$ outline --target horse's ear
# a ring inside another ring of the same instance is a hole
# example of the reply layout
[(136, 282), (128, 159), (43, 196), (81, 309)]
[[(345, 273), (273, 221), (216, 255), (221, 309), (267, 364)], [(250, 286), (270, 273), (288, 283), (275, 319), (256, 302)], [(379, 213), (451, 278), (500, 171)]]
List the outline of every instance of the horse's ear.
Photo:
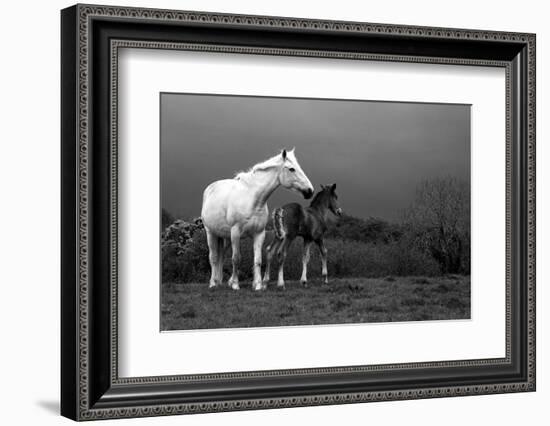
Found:
[(283, 161), (284, 160), (286, 160), (287, 154), (287, 153), (286, 149), (283, 149), (282, 154)]
[(324, 190), (328, 188), (324, 185), (322, 184), (321, 184), (321, 190)]
[(334, 192), (336, 188), (336, 183), (335, 183), (331, 185), (331, 191)]

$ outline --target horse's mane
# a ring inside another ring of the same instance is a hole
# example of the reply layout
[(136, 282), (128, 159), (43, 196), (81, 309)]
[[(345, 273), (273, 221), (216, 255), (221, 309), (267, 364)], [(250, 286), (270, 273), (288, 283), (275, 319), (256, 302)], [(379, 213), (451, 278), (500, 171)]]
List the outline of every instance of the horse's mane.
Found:
[(251, 176), (254, 172), (262, 170), (266, 170), (273, 167), (279, 166), (281, 162), (281, 156), (282, 155), (278, 154), (262, 162), (256, 164), (250, 168), (246, 171), (237, 172), (234, 178), (238, 180)]
[(327, 192), (325, 188), (323, 188), (315, 194), (311, 202), (310, 203), (310, 207), (314, 207), (315, 206), (321, 202), (325, 200), (322, 199), (327, 197), (324, 196), (328, 193)]

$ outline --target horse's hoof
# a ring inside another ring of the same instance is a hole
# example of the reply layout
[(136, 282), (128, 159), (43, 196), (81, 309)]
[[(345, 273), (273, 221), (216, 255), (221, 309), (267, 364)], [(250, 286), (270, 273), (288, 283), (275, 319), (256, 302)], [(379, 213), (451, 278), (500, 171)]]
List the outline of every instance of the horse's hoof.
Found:
[(278, 284), (277, 287), (279, 290), (285, 290), (286, 286), (285, 288), (285, 284)]
[(301, 283), (303, 287), (307, 288), (308, 286), (308, 285), (307, 281), (303, 280), (302, 279)]
[(264, 286), (260, 283), (256, 284), (253, 284), (253, 287), (254, 291), (260, 291), (265, 289), (265, 286)]
[(216, 283), (210, 283), (208, 288), (211, 289), (213, 289), (217, 286)]
[(232, 288), (233, 290), (237, 290), (240, 288), (239, 285), (239, 280), (232, 277), (228, 280), (228, 286)]

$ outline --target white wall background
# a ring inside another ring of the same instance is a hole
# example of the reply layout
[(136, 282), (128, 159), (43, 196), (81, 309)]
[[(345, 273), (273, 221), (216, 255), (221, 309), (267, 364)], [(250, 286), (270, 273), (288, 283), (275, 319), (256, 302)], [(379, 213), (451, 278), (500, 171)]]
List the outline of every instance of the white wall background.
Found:
[[(59, 63), (59, 9), (73, 4), (67, 1), (54, 0), (46, 2), (31, 1), (11, 2), (2, 6), (0, 85), (0, 185), (2, 201), (0, 212), (0, 317), (1, 321), (0, 382), (1, 419), (3, 424), (68, 424), (68, 420), (58, 416), (59, 392), (59, 175)], [(547, 24), (548, 12), (543, 1), (485, 1), (465, 0), (450, 3), (424, 0), (375, 2), (270, 0), (261, 2), (250, 0), (161, 0), (105, 1), (101, 3), (167, 8), (420, 25), (533, 32), (537, 33), (538, 123), (537, 175), (538, 309), (538, 389), (536, 393), (348, 405), (148, 419), (118, 420), (119, 424), (173, 424), (206, 425), (222, 423), (230, 425), (271, 425), (307, 423), (318, 424), (363, 424), (460, 425), (487, 422), (503, 425), (544, 424), (550, 395), (549, 341), (550, 319), (546, 308), (550, 302), (547, 286), (550, 276), (550, 231), (547, 219), (550, 213), (550, 168), (545, 166), (550, 159), (550, 151), (547, 143), (550, 127), (544, 118), (550, 115), (548, 84), (550, 73), (550, 28)]]

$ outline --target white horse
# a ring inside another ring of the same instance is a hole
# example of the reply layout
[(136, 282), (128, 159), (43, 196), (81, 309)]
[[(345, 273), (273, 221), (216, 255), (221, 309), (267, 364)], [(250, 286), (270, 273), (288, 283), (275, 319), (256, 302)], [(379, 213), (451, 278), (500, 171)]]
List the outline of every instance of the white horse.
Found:
[(232, 250), (232, 273), (228, 285), (235, 290), (239, 290), (238, 268), (240, 260), (240, 237), (253, 236), (254, 261), (253, 270), (253, 290), (261, 290), (266, 288), (261, 279), (262, 247), (265, 239), (265, 229), (268, 219), (267, 199), (280, 186), (302, 193), (305, 199), (311, 198), (314, 192), (313, 186), (296, 159), (294, 150), (288, 151), (284, 150), (279, 154), (261, 163), (254, 165), (249, 171), (238, 173), (235, 178), (215, 181), (204, 190), (201, 216), (206, 230), (209, 249), (209, 258), (211, 269), (210, 289), (223, 282), (223, 265), (225, 253), (230, 239)]

